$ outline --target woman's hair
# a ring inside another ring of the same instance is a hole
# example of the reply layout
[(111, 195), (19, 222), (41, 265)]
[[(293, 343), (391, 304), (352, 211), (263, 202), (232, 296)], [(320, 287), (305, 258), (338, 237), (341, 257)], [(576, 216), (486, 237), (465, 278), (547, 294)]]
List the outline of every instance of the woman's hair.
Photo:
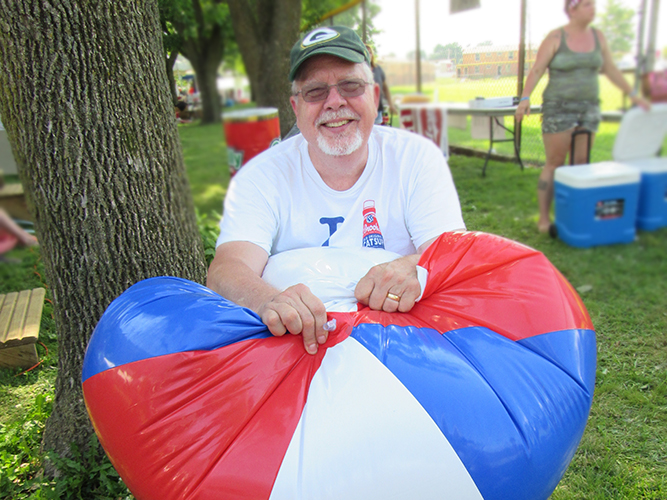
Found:
[(371, 62), (371, 67), (374, 67), (376, 64), (376, 59), (375, 54), (372, 47), (368, 44), (366, 42), (365, 46), (369, 54)]
[(565, 4), (564, 9), (565, 13), (569, 16), (569, 14), (568, 10), (575, 7), (579, 4), (581, 0), (565, 0)]

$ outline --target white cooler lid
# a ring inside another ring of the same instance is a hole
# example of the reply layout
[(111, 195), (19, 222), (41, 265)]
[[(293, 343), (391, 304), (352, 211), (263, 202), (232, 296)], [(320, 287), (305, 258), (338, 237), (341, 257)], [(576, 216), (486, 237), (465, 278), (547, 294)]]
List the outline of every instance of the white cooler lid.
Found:
[(565, 185), (577, 188), (588, 188), (612, 186), (635, 183), (639, 183), (641, 175), (640, 170), (627, 165), (612, 161), (568, 167), (566, 166), (557, 168), (555, 172), (555, 181)]
[(622, 161), (653, 157), (658, 153), (667, 134), (667, 103), (653, 103), (650, 111), (646, 112), (640, 108), (634, 108), (624, 113), (615, 141), (612, 154), (615, 161)]
[(667, 157), (652, 157), (650, 158), (646, 158), (624, 161), (624, 164), (640, 169), (642, 173), (655, 174), (667, 173)]

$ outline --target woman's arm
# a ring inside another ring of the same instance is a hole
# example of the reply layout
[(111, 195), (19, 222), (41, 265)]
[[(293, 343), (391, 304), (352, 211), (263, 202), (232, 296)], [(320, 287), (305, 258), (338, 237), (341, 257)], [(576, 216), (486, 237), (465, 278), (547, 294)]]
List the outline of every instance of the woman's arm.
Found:
[(631, 100), (634, 104), (639, 106), (646, 111), (650, 110), (650, 103), (637, 94), (629, 84), (621, 72), (614, 63), (612, 55), (605, 37), (601, 31), (595, 30), (600, 43), (603, 62), (601, 72), (606, 75), (611, 82), (623, 92), (628, 95)]
[(535, 62), (527, 77), (520, 101), (515, 114), (517, 121), (521, 121), (524, 115), (530, 115), (530, 96), (535, 87), (545, 72), (551, 60), (558, 49), (561, 39), (561, 30), (553, 30), (545, 39), (540, 46), (537, 53)]

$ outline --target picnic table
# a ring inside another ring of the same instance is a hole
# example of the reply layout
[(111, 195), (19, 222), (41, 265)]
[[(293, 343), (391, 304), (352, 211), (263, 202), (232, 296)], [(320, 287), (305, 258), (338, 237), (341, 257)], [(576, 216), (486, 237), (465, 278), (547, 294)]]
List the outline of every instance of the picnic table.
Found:
[[(520, 155), (519, 138), (514, 129), (504, 126), (504, 116), (514, 116), (517, 106), (490, 108), (472, 108), (468, 102), (439, 102), (437, 103), (409, 103), (399, 105), (401, 116), (401, 125), (406, 128), (432, 139), (441, 149), (447, 157), (449, 153), (447, 134), (448, 122), (452, 122), (452, 126), (467, 126), (467, 119), (464, 123), (455, 118), (473, 116), (473, 138), (489, 139), (489, 148), (486, 155), (482, 175), (485, 176), (487, 165), (495, 143), (504, 142), (513, 142), (514, 146), (515, 158), (523, 170), (524, 166)], [(531, 113), (540, 114), (541, 106), (531, 106)], [(511, 137), (507, 138), (507, 132)]]
[[(487, 166), (494, 149), (494, 144), (502, 142), (513, 142), (515, 158), (522, 170), (524, 167), (520, 152), (521, 136), (520, 129), (506, 127), (504, 123), (504, 116), (514, 116), (517, 106), (486, 108), (471, 107), (468, 102), (441, 102), (435, 103), (409, 102), (404, 104), (399, 104), (401, 126), (433, 140), (440, 148), (445, 156), (449, 157), (449, 145), (447, 135), (447, 126), (467, 129), (467, 115), (472, 117), (472, 132), (473, 139), (482, 139), (490, 141), (481, 175), (485, 176)], [(602, 111), (601, 116), (602, 121), (609, 122), (620, 122), (625, 111)], [(541, 105), (533, 105), (530, 109), (531, 114), (541, 114)]]

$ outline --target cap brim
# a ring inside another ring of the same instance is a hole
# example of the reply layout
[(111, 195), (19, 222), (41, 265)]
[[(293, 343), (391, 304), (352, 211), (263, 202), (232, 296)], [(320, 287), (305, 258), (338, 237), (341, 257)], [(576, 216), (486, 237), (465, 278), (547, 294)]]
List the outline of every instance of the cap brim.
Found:
[(321, 54), (331, 55), (355, 63), (363, 63), (366, 59), (363, 55), (356, 51), (345, 47), (337, 47), (326, 46), (317, 48), (299, 58), (290, 70), (289, 77), (289, 81), (294, 81), (296, 73), (302, 64), (308, 59), (316, 55), (323, 55)]

